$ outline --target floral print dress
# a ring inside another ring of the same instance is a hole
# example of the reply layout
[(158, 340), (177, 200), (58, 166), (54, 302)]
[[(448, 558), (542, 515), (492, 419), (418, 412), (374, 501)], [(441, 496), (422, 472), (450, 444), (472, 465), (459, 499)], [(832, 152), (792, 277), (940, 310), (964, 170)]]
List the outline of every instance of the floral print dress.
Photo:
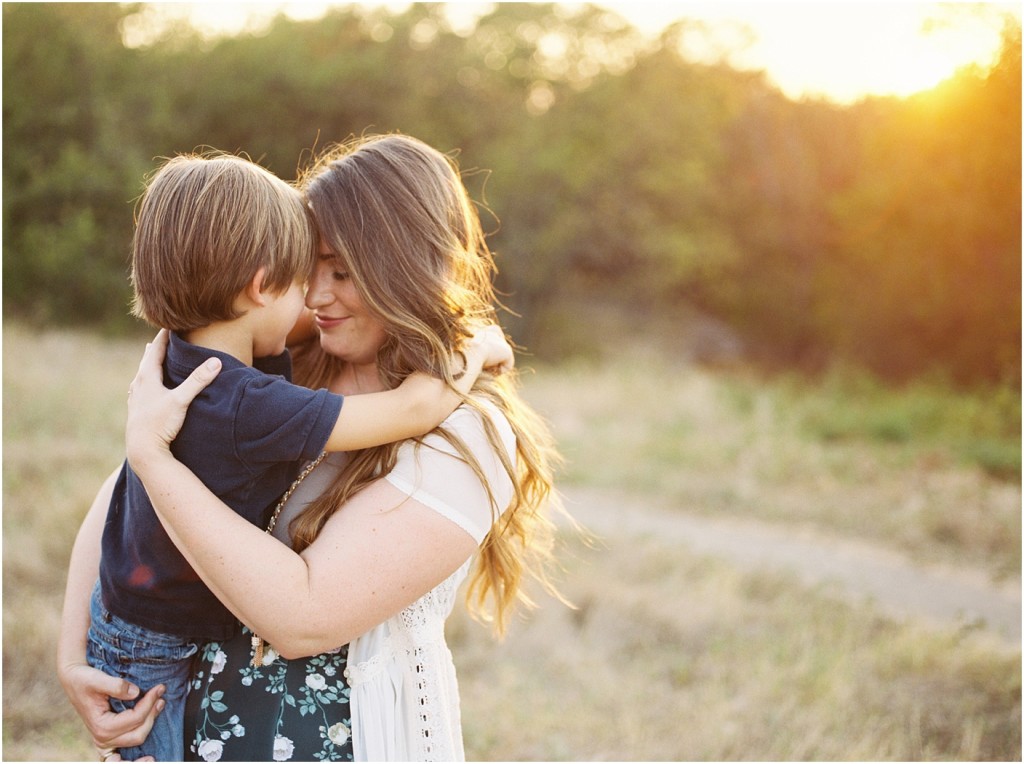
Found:
[(250, 631), (243, 627), (238, 635), (228, 641), (208, 643), (198, 656), (186, 706), (185, 727), (186, 760), (194, 761), (352, 761), (350, 690), (345, 678), (348, 646), (308, 658), (289, 660), (280, 657), (270, 645), (266, 647), (262, 666), (251, 667)]

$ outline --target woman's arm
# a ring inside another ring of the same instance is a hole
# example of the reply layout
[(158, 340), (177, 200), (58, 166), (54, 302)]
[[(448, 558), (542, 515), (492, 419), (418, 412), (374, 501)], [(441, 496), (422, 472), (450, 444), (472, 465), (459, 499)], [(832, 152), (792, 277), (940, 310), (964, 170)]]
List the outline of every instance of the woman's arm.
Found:
[(110, 676), (88, 665), (86, 658), (87, 633), (90, 625), (89, 605), (93, 587), (98, 577), (101, 538), (107, 510), (119, 471), (115, 471), (105, 482), (96, 497), (80, 529), (72, 551), (57, 649), (57, 669), (58, 677), (75, 709), (86, 725), (93, 738), (94, 745), (101, 749), (138, 745), (147, 737), (156, 716), (163, 708), (162, 696), (164, 689), (162, 685), (153, 688), (139, 700), (134, 709), (119, 714), (112, 711), (109, 704), (110, 697), (128, 700), (138, 697), (139, 688), (125, 680)]
[[(140, 745), (148, 735), (157, 714), (162, 711), (164, 686), (158, 685), (138, 699), (133, 709), (115, 714), (109, 707), (109, 698), (128, 700), (138, 697), (140, 688), (119, 678), (110, 676), (88, 665), (86, 657), (87, 636), (90, 623), (90, 600), (93, 587), (98, 578), (102, 535), (108, 508), (118, 475), (116, 470), (103, 484), (81, 526), (72, 550), (57, 648), (57, 669), (58, 677), (72, 704), (92, 735), (94, 744), (101, 749)], [(220, 362), (214, 359), (192, 373), (194, 377), (167, 396), (172, 405), (164, 412), (165, 420), (153, 436), (172, 439), (179, 429), (189, 402), (215, 376)], [(161, 359), (169, 338), (165, 330), (155, 340)]]
[(312, 655), (343, 645), (398, 612), (441, 583), (472, 555), (477, 547), (475, 540), (458, 526), (381, 479), (361, 491), (332, 516), (314, 543), (300, 554), (244, 520), (216, 498), (188, 469), (170, 457), (137, 469), (170, 536), (206, 584), (231, 611), (286, 658)]
[(151, 500), (172, 540), (219, 599), (241, 620), (266, 639), (285, 657), (310, 655), (345, 644), (424, 595), (455, 571), (477, 548), (473, 537), (449, 520), (407, 496), (383, 479), (365, 488), (329, 520), (317, 540), (300, 555), (234, 513), (170, 453), (169, 447), (191, 399), (212, 376), (201, 367), (175, 391), (163, 388), (160, 363), (167, 339), (159, 337), (147, 349), (132, 387), (126, 436), (130, 464), (145, 485)]

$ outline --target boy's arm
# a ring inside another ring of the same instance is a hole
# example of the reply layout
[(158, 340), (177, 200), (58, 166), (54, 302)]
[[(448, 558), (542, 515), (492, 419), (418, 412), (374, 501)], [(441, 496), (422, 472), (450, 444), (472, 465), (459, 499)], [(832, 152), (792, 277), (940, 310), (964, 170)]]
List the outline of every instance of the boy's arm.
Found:
[(512, 350), (499, 327), (493, 326), (482, 330), (472, 337), (461, 354), (465, 361), (463, 372), (454, 383), (454, 390), (444, 381), (422, 373), (415, 373), (406, 378), (398, 388), (383, 392), (351, 396), (346, 396), (338, 419), (325, 447), (329, 451), (357, 450), (424, 435), (434, 429), (458, 407), (484, 368), (495, 367), (505, 371), (513, 367), (514, 361)]
[(58, 677), (75, 709), (91, 733), (94, 744), (100, 749), (139, 745), (145, 740), (156, 716), (163, 707), (163, 685), (157, 686), (140, 699), (133, 710), (117, 714), (110, 709), (109, 702), (111, 697), (127, 700), (138, 697), (139, 688), (123, 679), (110, 676), (88, 665), (86, 658), (87, 633), (90, 625), (89, 605), (93, 587), (98, 579), (102, 532), (114, 485), (119, 473), (117, 469), (105, 482), (96, 497), (77, 535), (71, 557), (57, 649), (57, 669)]

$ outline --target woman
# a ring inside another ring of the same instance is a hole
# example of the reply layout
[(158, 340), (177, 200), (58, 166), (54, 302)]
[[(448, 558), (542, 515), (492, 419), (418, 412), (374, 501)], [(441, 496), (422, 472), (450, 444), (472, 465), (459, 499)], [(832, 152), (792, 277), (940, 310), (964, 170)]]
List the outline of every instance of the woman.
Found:
[[(147, 352), (129, 406), (128, 453), (170, 535), (204, 581), (259, 639), (250, 650), (250, 633), (206, 649), (191, 692), (185, 745), (199, 758), (264, 758), (355, 758), (359, 760), (450, 760), (463, 758), (455, 673), (442, 630), (459, 584), (469, 575), (469, 604), (500, 633), (526, 573), (549, 587), (545, 572), (554, 533), (545, 509), (550, 503), (553, 450), (545, 428), (517, 396), (511, 375), (482, 375), (463, 406), (426, 438), (329, 458), (314, 468), (285, 504), (272, 533), (291, 547), (246, 523), (217, 500), (166, 448), (177, 427), (166, 421), (168, 406), (183, 416), (188, 389), (166, 393), (158, 382), (159, 342)], [(365, 139), (327, 154), (310, 172), (303, 188), (321, 236), (321, 257), (307, 294), (320, 339), (296, 354), (296, 378), (348, 395), (389, 388), (417, 369), (453, 380), (450, 357), (475, 323), (494, 321), (493, 264), (476, 213), (449, 159), (413, 138), (389, 136)], [(127, 744), (144, 731), (158, 701), (149, 697), (123, 726), (86, 708), (95, 695), (94, 679), (78, 668), (62, 671), (62, 680), (100, 745)], [(135, 730), (114, 740), (110, 731)]]

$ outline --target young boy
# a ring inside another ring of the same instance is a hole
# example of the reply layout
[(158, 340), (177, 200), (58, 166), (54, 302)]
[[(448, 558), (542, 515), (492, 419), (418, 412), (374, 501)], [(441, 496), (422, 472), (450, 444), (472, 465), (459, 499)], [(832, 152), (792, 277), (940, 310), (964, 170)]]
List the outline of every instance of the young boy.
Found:
[[(166, 384), (177, 385), (211, 355), (222, 360), (221, 374), (193, 403), (171, 450), (231, 507), (254, 524), (265, 524), (276, 502), (295, 479), (302, 464), (328, 451), (359, 449), (426, 434), (454, 410), (461, 400), (440, 380), (416, 373), (395, 390), (346, 398), (323, 390), (312, 391), (290, 383), (291, 363), (284, 342), (304, 308), (303, 282), (315, 263), (316, 235), (299, 193), (266, 170), (237, 156), (187, 156), (172, 158), (155, 174), (141, 201), (133, 244), (134, 314), (172, 331), (164, 366)], [(144, 489), (126, 461), (116, 482), (103, 533), (100, 578), (93, 593), (87, 654), (90, 665), (133, 682), (143, 691), (162, 682), (166, 704), (144, 745), (120, 751), (126, 761), (150, 754), (160, 761), (183, 760), (183, 714), (192, 657), (202, 642), (230, 637), (238, 621), (203, 584), (161, 526)], [(512, 351), (492, 333), (465, 350), (465, 372), (455, 386), (466, 394), (482, 367), (507, 361)], [(130, 705), (111, 700), (115, 712)]]

